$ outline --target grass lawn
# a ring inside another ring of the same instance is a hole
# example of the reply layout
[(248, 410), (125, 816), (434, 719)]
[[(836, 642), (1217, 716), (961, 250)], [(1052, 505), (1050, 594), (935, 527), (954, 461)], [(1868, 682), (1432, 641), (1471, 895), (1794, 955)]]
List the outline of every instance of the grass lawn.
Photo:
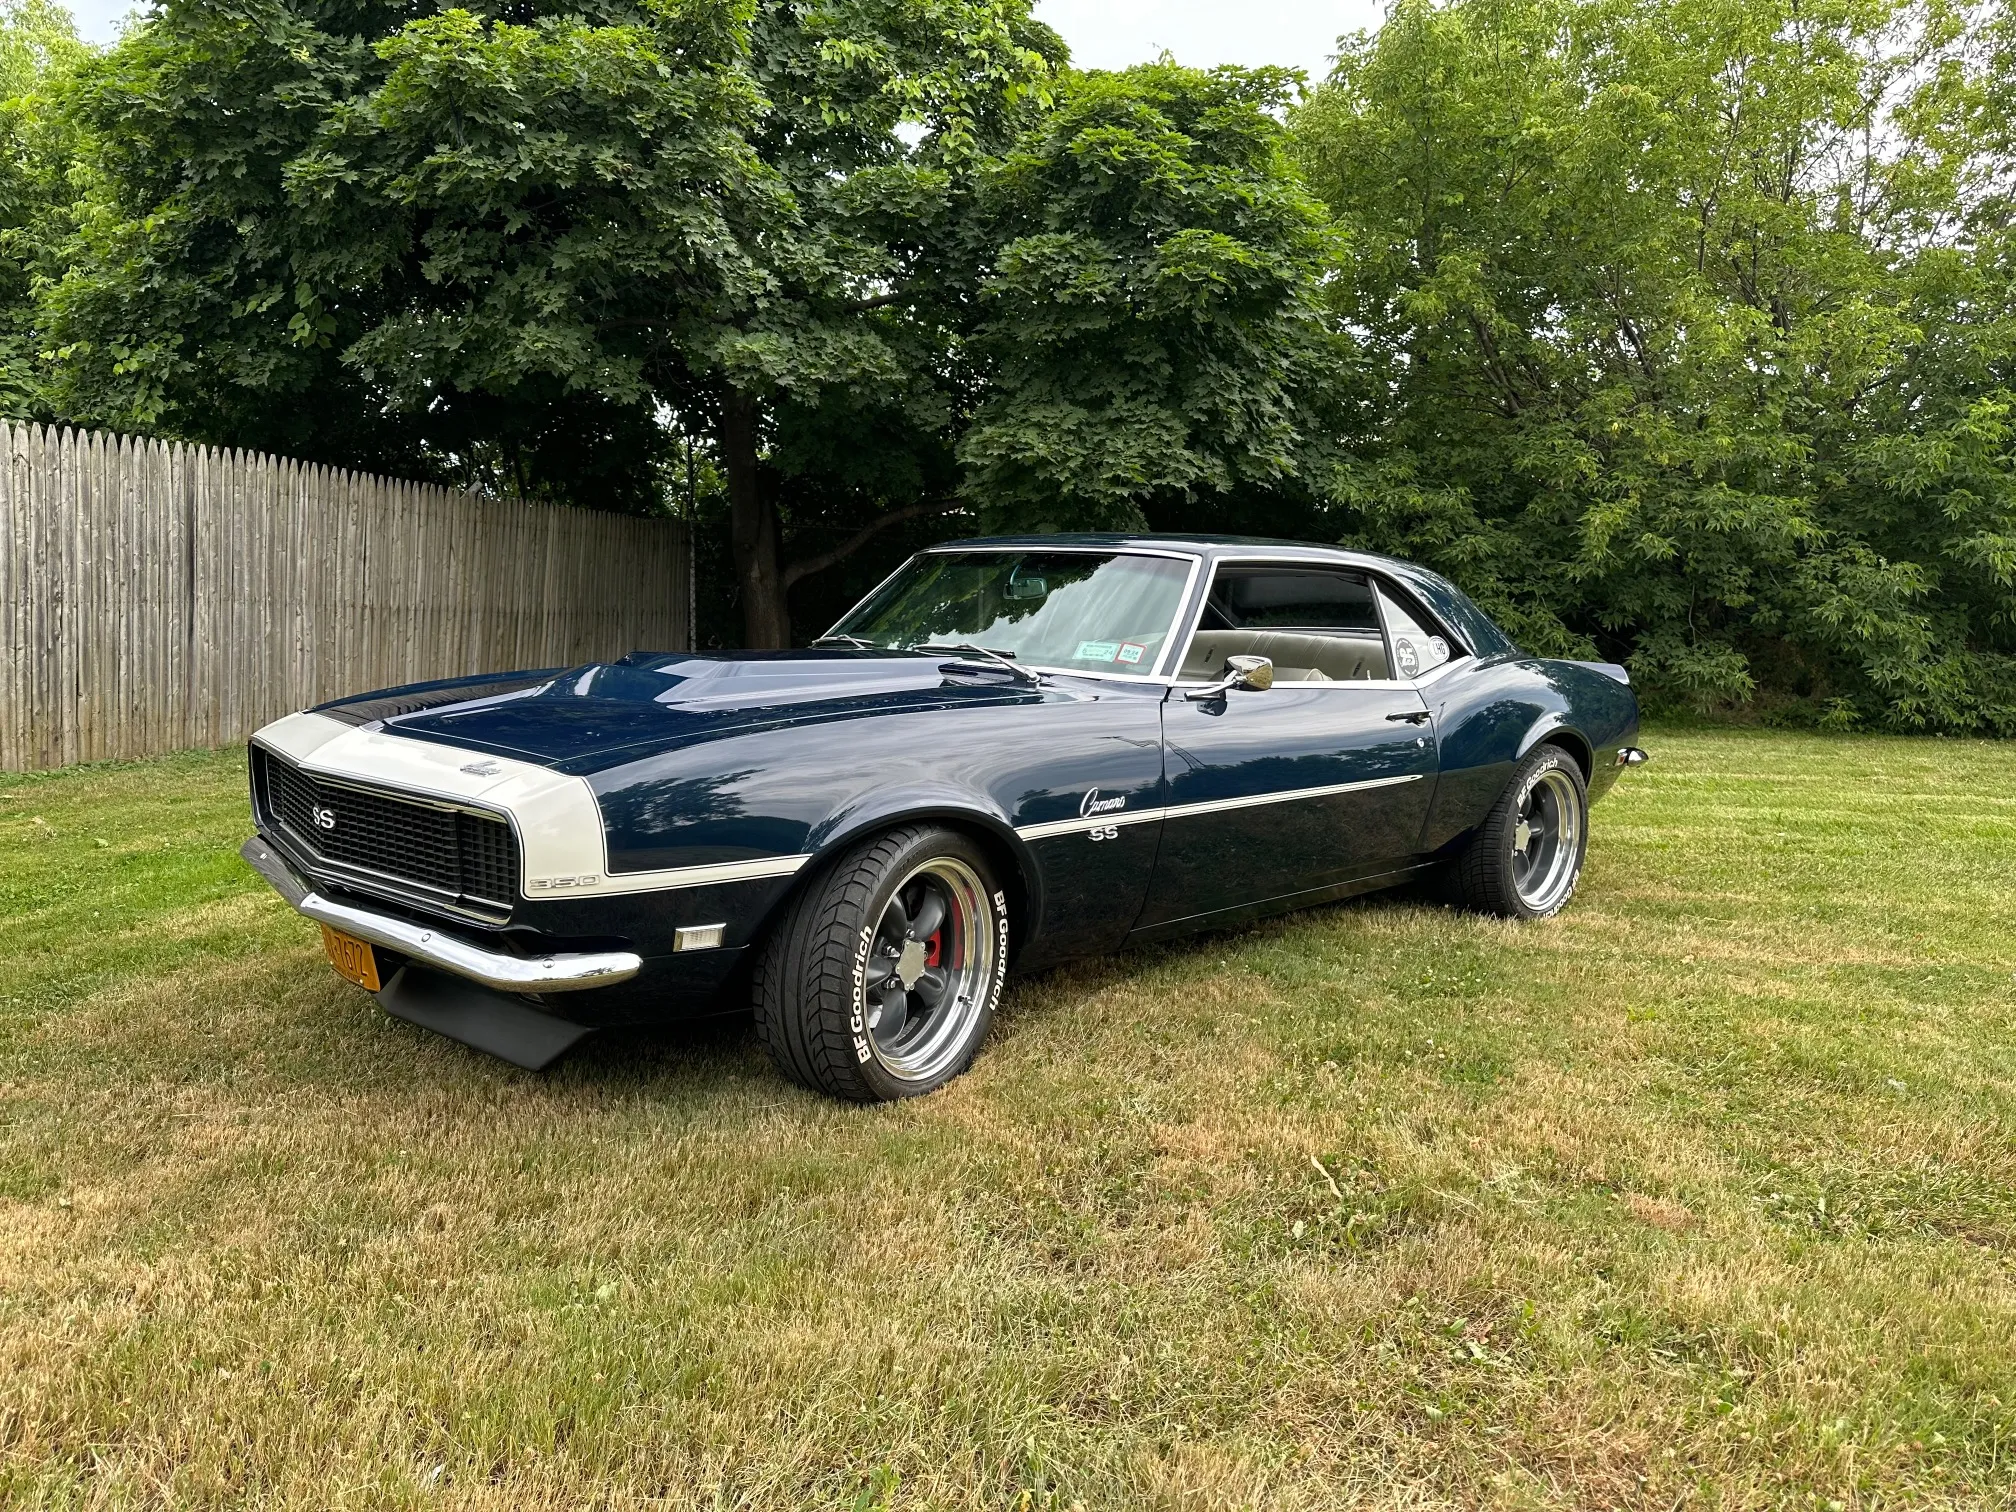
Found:
[(529, 1075), (391, 1020), (322, 963), (317, 937), (234, 858), (247, 822), (237, 753), (0, 779), (0, 1504), (50, 1505), (1143, 1508), (1405, 1506), (2008, 1506), (2016, 1456), (2016, 745), (1653, 730), (1654, 760), (1597, 808), (1586, 883), (1564, 918), (1524, 928), (1375, 899), (1014, 984), (977, 1070), (940, 1095), (898, 1108), (840, 1108), (783, 1084), (746, 1032), (595, 1043), (546, 1075)]

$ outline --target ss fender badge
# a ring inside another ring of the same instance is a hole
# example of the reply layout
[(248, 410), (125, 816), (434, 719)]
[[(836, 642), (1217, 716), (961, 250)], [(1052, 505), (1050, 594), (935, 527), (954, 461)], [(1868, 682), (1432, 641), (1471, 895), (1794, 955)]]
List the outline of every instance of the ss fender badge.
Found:
[(532, 879), (529, 884), (531, 889), (541, 891), (568, 889), (580, 887), (592, 887), (601, 881), (598, 873), (587, 875), (540, 878)]

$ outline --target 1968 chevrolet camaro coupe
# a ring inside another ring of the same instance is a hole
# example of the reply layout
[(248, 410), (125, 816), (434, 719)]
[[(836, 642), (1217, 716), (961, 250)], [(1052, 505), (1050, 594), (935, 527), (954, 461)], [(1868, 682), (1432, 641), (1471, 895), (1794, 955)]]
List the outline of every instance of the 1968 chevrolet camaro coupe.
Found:
[(593, 1029), (729, 1011), (752, 999), (757, 1030), (782, 1070), (808, 1086), (849, 1099), (889, 1099), (930, 1091), (966, 1068), (983, 1039), (1009, 965), (1027, 968), (1391, 886), (1440, 868), (1471, 907), (1526, 920), (1556, 913), (1573, 893), (1586, 851), (1588, 803), (1636, 761), (1637, 703), (1621, 666), (1527, 657), (1453, 585), (1416, 565), (1334, 549), (1246, 539), (1055, 535), (952, 543), (916, 555), (806, 651), (737, 654), (635, 653), (609, 663), (429, 683), (338, 700), (267, 725), (250, 743), (255, 834), (243, 854), (298, 911), (321, 924), (331, 961), (396, 1015), (529, 1067), (544, 1066)]

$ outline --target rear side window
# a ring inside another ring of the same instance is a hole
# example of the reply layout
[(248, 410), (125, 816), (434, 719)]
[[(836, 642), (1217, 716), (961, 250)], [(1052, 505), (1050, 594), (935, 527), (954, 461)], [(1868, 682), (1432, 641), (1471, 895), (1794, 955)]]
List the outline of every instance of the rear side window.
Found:
[(1376, 590), (1385, 620), (1394, 675), (1405, 680), (1422, 676), (1462, 653), (1426, 612), (1412, 605), (1383, 583)]

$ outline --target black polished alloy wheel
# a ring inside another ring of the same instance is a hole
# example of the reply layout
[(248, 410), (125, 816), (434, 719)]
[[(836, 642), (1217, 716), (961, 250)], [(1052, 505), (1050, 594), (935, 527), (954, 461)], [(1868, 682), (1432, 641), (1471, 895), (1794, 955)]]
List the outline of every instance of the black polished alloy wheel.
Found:
[(931, 1091), (967, 1068), (983, 1039), (1005, 974), (1008, 940), (1007, 895), (996, 886), (988, 856), (971, 837), (954, 830), (911, 825), (865, 841), (813, 878), (762, 949), (754, 975), (754, 1007), (759, 1034), (782, 1070), (808, 1087), (858, 1101), (890, 1100)]
[(1516, 919), (1541, 919), (1557, 912), (1572, 898), (1587, 853), (1587, 787), (1577, 760), (1564, 748), (1546, 743), (1534, 748), (1516, 767), (1510, 783), (1458, 858), (1454, 872), (1465, 904), (1479, 911)]

